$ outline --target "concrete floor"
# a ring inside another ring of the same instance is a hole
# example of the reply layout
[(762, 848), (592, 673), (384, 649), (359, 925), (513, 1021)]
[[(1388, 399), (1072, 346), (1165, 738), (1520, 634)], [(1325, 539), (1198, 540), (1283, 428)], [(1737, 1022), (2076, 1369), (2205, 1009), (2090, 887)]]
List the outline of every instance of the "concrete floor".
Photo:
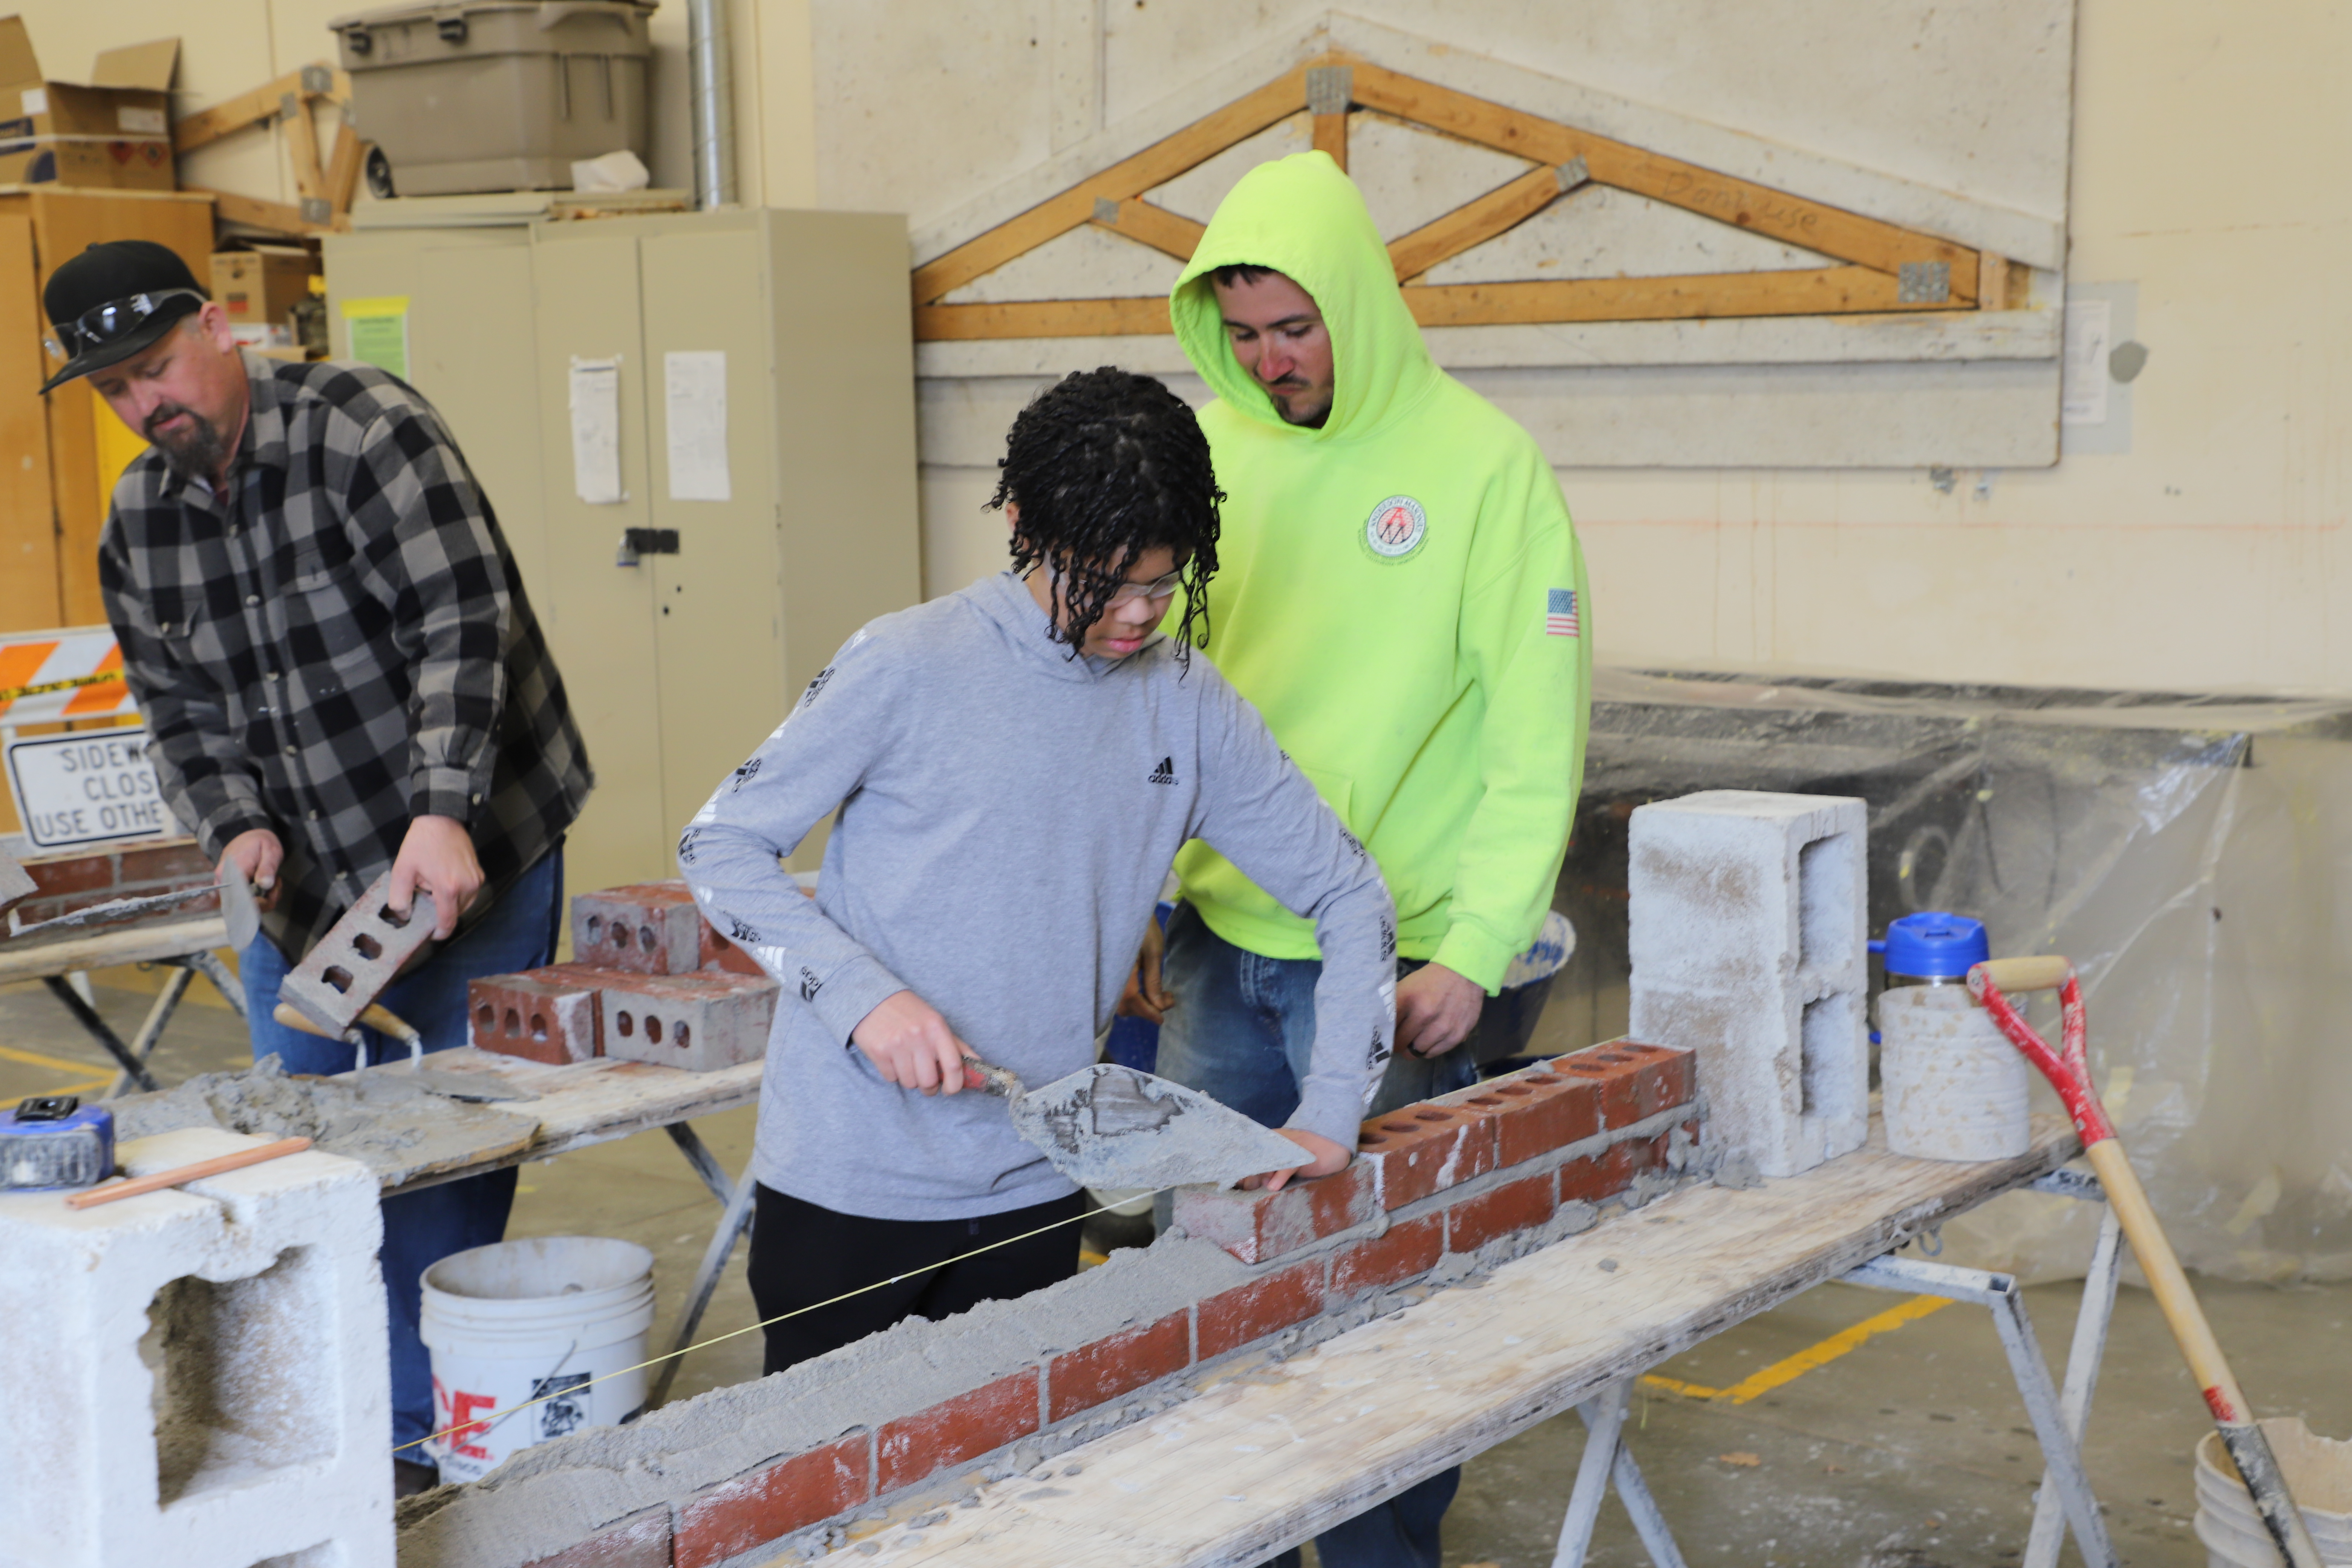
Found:
[[(1986, 1312), (1952, 1304), (1883, 1334), (1743, 1404), (1644, 1388), (1629, 1420), (1629, 1441), (1694, 1568), (2013, 1568), (2021, 1553), (2040, 1460)], [(2207, 1428), (2201, 1406), (2148, 1295), (2127, 1288), (2121, 1295), (2089, 1436), (2088, 1465), (2124, 1561), (2133, 1568), (2203, 1568), (2206, 1555), (2191, 1532), (2191, 1446)], [(706, 1242), (718, 1208), (666, 1138), (654, 1132), (525, 1167), (510, 1235), (586, 1233), (633, 1238), (655, 1251), (661, 1332)], [(2300, 1414), (2327, 1436), (2352, 1432), (2352, 1357), (2343, 1353), (2352, 1287), (2272, 1288), (2203, 1282), (2200, 1289), (2245, 1387), (2265, 1414)], [(1540, 1568), (1548, 1563), (1583, 1437), (1573, 1415), (1540, 1425), (1471, 1462), (1447, 1527), (1447, 1568)], [(1658, 1370), (1680, 1384), (1726, 1390), (1898, 1303), (1902, 1298), (1832, 1284), (1720, 1336)], [(103, 1059), (38, 987), (0, 987), (0, 1099), (103, 1087)], [(155, 1062), (165, 1082), (244, 1061), (242, 1028), (223, 1007), (184, 1007)], [(676, 1384), (680, 1396), (758, 1374), (759, 1335), (748, 1332), (689, 1356)], [(2063, 1355), (2079, 1289), (2063, 1283), (2026, 1292), (2045, 1352)], [(1614, 1500), (1604, 1508), (1591, 1560), (1595, 1568), (1634, 1568), (1646, 1561)], [(739, 1253), (704, 1323), (706, 1337), (752, 1321)], [(740, 1169), (752, 1129), (749, 1110), (696, 1124), (727, 1165)], [(127, 1037), (147, 1000), (129, 991), (100, 990), (101, 1009)]]

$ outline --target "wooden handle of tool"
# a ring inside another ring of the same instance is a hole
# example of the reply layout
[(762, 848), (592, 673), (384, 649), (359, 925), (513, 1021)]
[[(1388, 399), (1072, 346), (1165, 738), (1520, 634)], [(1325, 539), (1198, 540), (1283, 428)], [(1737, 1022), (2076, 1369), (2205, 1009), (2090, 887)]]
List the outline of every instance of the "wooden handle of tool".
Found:
[(169, 1187), (308, 1150), (312, 1144), (308, 1137), (294, 1137), (69, 1195), (65, 1201), (68, 1207), (81, 1209)]
[[(372, 1005), (361, 1013), (356, 1022), (407, 1043), (416, 1040), (419, 1034), (414, 1027), (379, 1005)], [(349, 1040), (347, 1036), (335, 1034), (300, 1012), (290, 1004), (280, 1001), (273, 1009), (272, 1017), (280, 1025), (328, 1038)]]
[(2010, 994), (2061, 988), (2072, 968), (2070, 961), (2062, 955), (2042, 955), (1990, 960), (1975, 967), (1985, 972), (1990, 980), (2003, 992)]

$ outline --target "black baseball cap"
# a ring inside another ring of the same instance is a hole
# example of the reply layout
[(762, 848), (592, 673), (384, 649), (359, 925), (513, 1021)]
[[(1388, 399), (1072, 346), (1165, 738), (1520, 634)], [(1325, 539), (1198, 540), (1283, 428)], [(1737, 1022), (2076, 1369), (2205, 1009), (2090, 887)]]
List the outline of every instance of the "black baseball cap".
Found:
[(156, 342), (181, 319), (200, 310), (209, 298), (182, 258), (168, 247), (151, 240), (96, 242), (56, 269), (44, 289), (44, 305), (53, 329), (54, 345), (71, 357), (39, 388), (41, 393), (135, 355)]

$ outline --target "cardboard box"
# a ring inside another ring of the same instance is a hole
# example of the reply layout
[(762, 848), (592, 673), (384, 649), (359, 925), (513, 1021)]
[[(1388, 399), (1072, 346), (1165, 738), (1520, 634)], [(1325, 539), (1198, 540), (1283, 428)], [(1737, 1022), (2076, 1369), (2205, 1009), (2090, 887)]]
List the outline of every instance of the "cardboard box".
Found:
[(103, 51), (98, 56), (88, 85), (45, 79), (22, 16), (0, 17), (0, 184), (56, 184), (68, 186), (160, 191), (176, 190), (168, 90), (176, 65), (178, 39), (164, 39)]
[(302, 247), (257, 247), (253, 249), (215, 252), (210, 260), (210, 290), (215, 300), (222, 305), (232, 327), (287, 327), (287, 342), (292, 342), (289, 318), (295, 305), (309, 297), (312, 265), (309, 252)]

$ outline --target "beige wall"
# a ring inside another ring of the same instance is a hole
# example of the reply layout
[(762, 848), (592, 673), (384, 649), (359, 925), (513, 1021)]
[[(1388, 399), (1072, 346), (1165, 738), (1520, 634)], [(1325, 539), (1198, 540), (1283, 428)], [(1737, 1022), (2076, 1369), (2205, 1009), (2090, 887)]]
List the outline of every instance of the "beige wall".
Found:
[[(2151, 353), (2133, 392), (2133, 445), (2126, 455), (2069, 455), (2053, 470), (1960, 474), (1947, 495), (1922, 471), (1562, 471), (1592, 562), (1596, 646), (1610, 662), (1788, 666), (1939, 677), (2150, 686), (2352, 689), (2352, 641), (2332, 605), (2352, 584), (2344, 527), (2352, 424), (2352, 141), (2340, 134), (2337, 84), (2352, 76), (2352, 15), (2316, 0), (2250, 6), (2210, 0), (2080, 0), (2072, 177), (2072, 279), (2137, 285), (2137, 337)], [(817, 81), (830, 35), (856, 13), (831, 1), (733, 0), (743, 191), (772, 205), (913, 205), (904, 195), (819, 166), (819, 147), (841, 163), (858, 129), (822, 117), (848, 88)], [(34, 39), (55, 73), (79, 75), (98, 46), (179, 31), (186, 106), (198, 107), (330, 50), (322, 23), (350, 0), (26, 0)], [(1035, 30), (1063, 66), (1068, 13), (1099, 14), (1065, 0), (997, 1), (981, 9), (940, 5), (928, 69), (897, 87), (920, 94), (953, 70), (952, 29)], [(658, 15), (657, 177), (685, 183), (684, 6), (670, 0)], [(279, 158), (257, 134), (192, 157), (186, 178), (284, 198), (292, 191)], [(1081, 129), (1093, 100), (1071, 89), (1056, 115)], [(1446, 7), (1426, 0), (1416, 30), (1444, 37)], [(954, 521), (977, 542), (992, 518)]]

